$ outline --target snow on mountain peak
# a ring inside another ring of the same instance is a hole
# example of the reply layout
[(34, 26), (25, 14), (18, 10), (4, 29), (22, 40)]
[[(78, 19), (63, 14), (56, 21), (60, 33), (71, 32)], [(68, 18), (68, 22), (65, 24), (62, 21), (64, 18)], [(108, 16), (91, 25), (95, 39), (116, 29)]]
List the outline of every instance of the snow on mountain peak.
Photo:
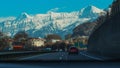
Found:
[(24, 12), (20, 15), (24, 18), (28, 18), (30, 16), (25, 12)]
[(32, 18), (32, 16), (31, 16), (25, 12), (21, 13), (21, 15), (17, 18), (20, 20), (30, 18)]
[[(45, 14), (40, 14), (32, 15), (32, 16), (24, 12), (25, 13), (23, 13), (15, 19), (13, 21), (9, 21), (1, 23), (0, 24), (0, 30), (2, 30), (4, 32), (9, 32), (11, 35), (12, 37), (15, 33), (16, 35), (16, 32), (23, 30), (26, 30), (24, 31), (28, 32), (29, 35), (33, 37), (43, 37), (47, 34), (53, 34), (53, 33), (61, 35), (62, 37), (67, 34), (72, 33), (72, 30), (77, 26), (83, 23), (88, 21), (93, 20), (98, 17), (101, 12), (105, 12), (104, 11), (93, 6), (89, 6), (87, 7), (82, 9), (81, 12), (77, 11), (69, 12), (52, 12), (52, 11)], [(4, 29), (8, 29), (7, 31)]]
[(96, 18), (96, 17), (100, 16), (101, 13), (105, 13), (105, 11), (103, 11), (103, 10), (91, 5), (90, 5), (86, 7), (81, 10), (81, 16), (79, 17), (84, 17), (88, 18), (92, 17)]
[(8, 17), (0, 17), (0, 22), (2, 22), (10, 20), (15, 20), (17, 18), (15, 17), (12, 16)]
[(90, 8), (92, 12), (96, 13), (100, 13), (104, 11), (96, 7), (91, 5), (91, 6), (86, 7), (89, 8)]

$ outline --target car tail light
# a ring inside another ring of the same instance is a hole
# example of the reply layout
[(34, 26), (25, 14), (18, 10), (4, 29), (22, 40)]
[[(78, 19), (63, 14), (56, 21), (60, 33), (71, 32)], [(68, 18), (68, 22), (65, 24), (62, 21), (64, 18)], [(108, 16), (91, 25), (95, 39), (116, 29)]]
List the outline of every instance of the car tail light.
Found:
[(72, 49), (69, 51), (73, 52), (77, 52), (77, 50), (76, 49)]

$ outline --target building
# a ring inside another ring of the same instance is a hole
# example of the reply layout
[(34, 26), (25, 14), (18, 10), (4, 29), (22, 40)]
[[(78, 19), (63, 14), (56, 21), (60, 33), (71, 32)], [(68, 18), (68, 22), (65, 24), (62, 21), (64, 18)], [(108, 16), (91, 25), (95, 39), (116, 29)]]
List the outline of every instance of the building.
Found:
[(62, 40), (56, 39), (51, 39), (50, 42), (54, 43), (59, 42)]
[[(10, 39), (6, 38), (8, 39), (4, 39), (4, 41), (2, 41), (3, 45), (1, 47), (0, 45), (0, 50), (13, 50), (13, 45), (12, 44), (13, 40), (9, 38)], [(3, 39), (2, 38), (2, 40), (3, 40)]]
[(65, 42), (67, 44), (74, 44), (73, 40), (71, 39), (66, 40), (62, 41)]
[(58, 39), (50, 39), (46, 41), (46, 44), (50, 44), (48, 43), (53, 44), (57, 42), (62, 42), (62, 40)]
[(34, 47), (39, 47), (44, 46), (45, 40), (40, 38), (29, 38), (27, 42), (28, 48), (29, 46)]
[(14, 39), (7, 39), (8, 45), (8, 50), (13, 50), (13, 44), (12, 46), (13, 40)]
[(87, 44), (87, 39), (88, 41), (89, 36), (79, 36), (75, 38), (73, 38), (73, 42), (81, 42)]
[(12, 43), (13, 49), (13, 50), (17, 51), (18, 50), (24, 50), (24, 46), (26, 46), (20, 42), (14, 42)]

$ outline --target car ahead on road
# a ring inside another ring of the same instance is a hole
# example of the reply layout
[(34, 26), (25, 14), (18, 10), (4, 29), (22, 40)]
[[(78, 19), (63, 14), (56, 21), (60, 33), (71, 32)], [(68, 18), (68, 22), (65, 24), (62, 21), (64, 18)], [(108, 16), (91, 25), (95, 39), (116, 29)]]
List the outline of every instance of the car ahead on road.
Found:
[(68, 53), (69, 55), (73, 54), (77, 54), (75, 55), (79, 54), (79, 51), (77, 47), (76, 47), (73, 46), (69, 48)]

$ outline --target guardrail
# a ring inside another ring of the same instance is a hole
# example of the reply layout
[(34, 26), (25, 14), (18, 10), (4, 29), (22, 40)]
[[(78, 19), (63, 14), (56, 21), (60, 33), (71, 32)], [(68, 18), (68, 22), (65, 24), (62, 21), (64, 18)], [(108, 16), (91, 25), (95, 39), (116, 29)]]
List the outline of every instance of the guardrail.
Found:
[(55, 52), (53, 51), (22, 51), (20, 52), (0, 52), (0, 61), (6, 61), (15, 60), (20, 58), (27, 57), (40, 54), (48, 53)]
[(0, 55), (9, 54), (13, 54), (20, 53), (24, 53), (35, 52), (39, 52), (37, 51), (9, 51), (11, 52), (7, 51), (9, 52), (0, 52)]

